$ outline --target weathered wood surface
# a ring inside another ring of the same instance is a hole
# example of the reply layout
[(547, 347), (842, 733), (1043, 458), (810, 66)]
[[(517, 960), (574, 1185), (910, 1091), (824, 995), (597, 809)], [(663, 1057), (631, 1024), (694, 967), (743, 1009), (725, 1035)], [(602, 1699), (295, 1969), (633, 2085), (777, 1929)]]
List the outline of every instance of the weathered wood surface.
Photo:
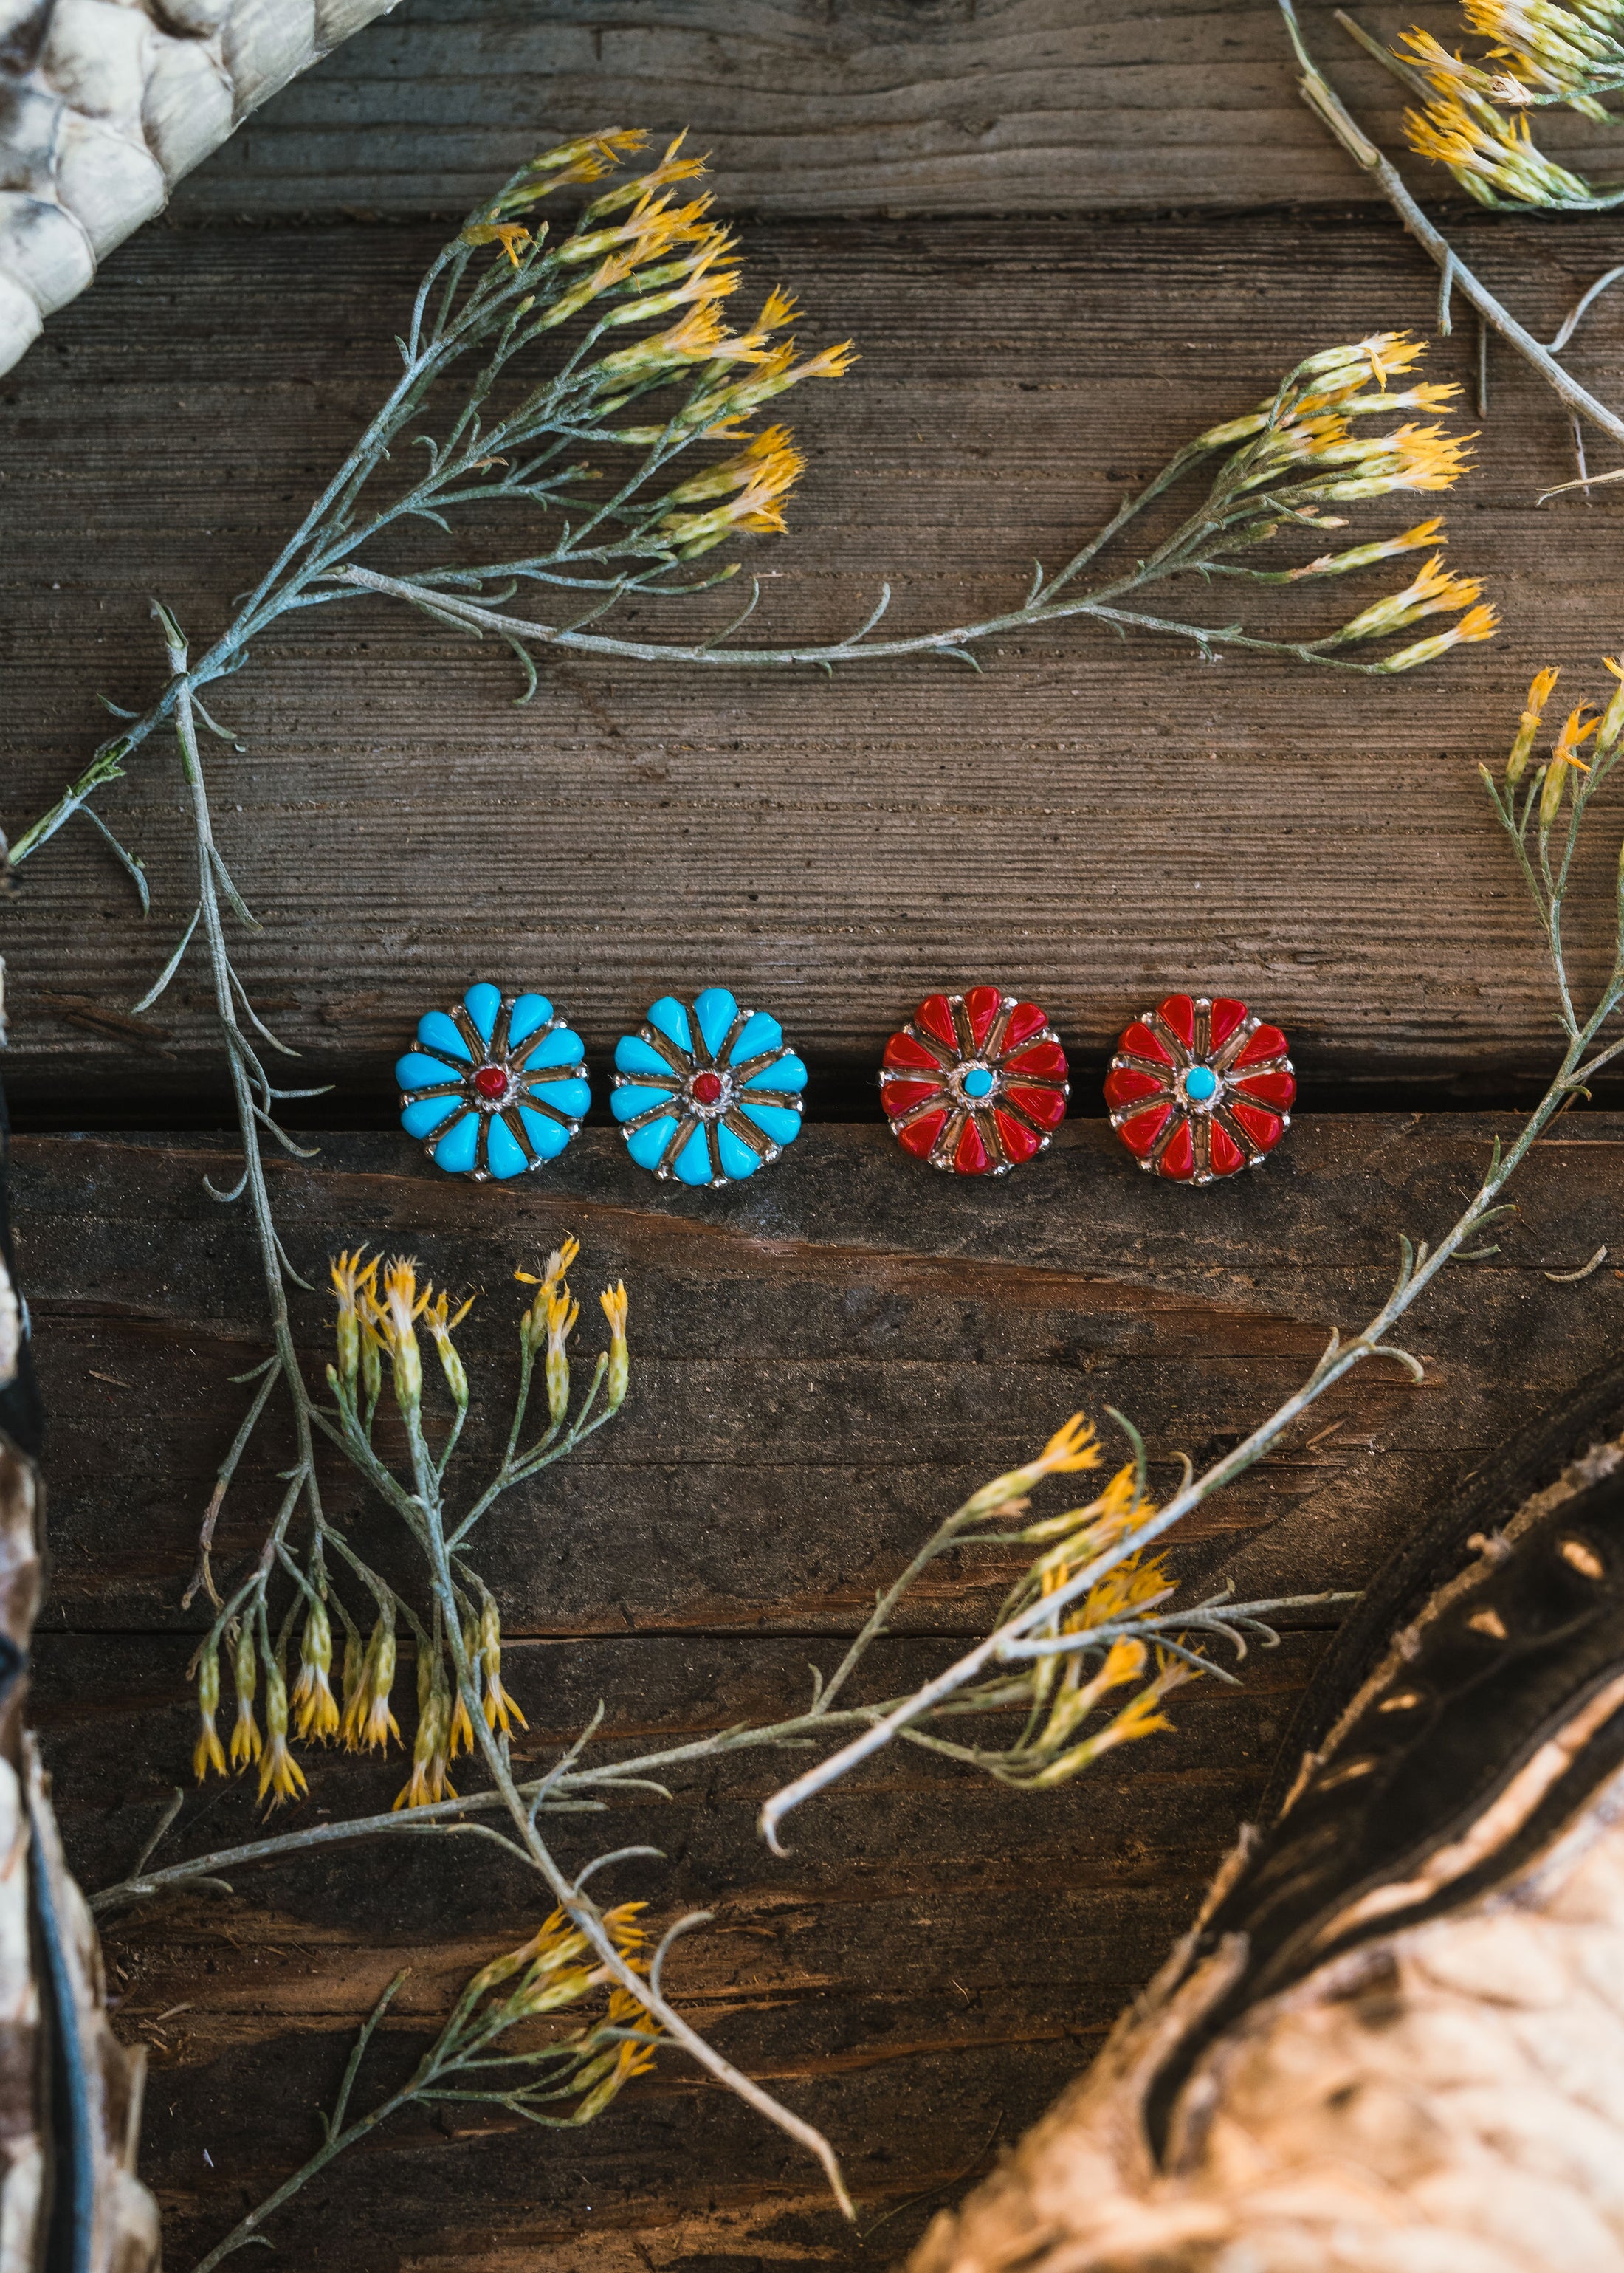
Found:
[[(1274, 0), (1173, 0), (1153, 10), (1122, 0), (629, 0), (610, 11), (599, 0), (408, 0), (389, 19), (358, 36), (266, 108), (182, 187), (176, 205), (186, 214), (458, 211), (544, 143), (609, 122), (693, 131), (718, 157), (718, 198), (729, 211), (853, 214), (1220, 207), (1357, 200), (1373, 192), (1300, 104), (1286, 39)], [(1368, 127), (1398, 153), (1403, 92), (1334, 25), (1332, 0), (1300, 0), (1299, 12), (1316, 54)], [(1389, 40), (1417, 19), (1458, 45), (1458, 8), (1378, 0), (1354, 11), (1367, 28)], [(1616, 154), (1605, 134), (1576, 119), (1559, 121), (1547, 138), (1570, 161), (1616, 174)], [(1418, 166), (1417, 179), (1454, 192), (1446, 175)]]
[[(1043, 1000), (1092, 1084), (1124, 1020), (1174, 984), (1240, 993), (1286, 1024), (1312, 1101), (1403, 1084), (1406, 1099), (1494, 1098), (1549, 1061), (1553, 1022), (1527, 910), (1483, 803), (1475, 763), (1502, 753), (1535, 664), (1561, 663), (1576, 697), (1608, 685), (1598, 662), (1624, 611), (1618, 489), (1538, 504), (1571, 469), (1565, 421), (1547, 391), (1498, 356), (1477, 473), (1448, 499), (1453, 566), (1483, 574), (1508, 622), (1501, 638), (1409, 679), (1370, 684), (1265, 659), (1202, 664), (1186, 646), (1070, 626), (987, 652), (983, 677), (946, 662), (852, 668), (837, 678), (550, 662), (527, 709), (510, 659), (371, 598), (280, 626), (216, 704), (249, 747), (207, 750), (222, 840), (267, 930), (241, 954), (255, 994), (348, 1114), (387, 1113), (388, 1067), (419, 1014), (480, 975), (544, 988), (571, 1013), (597, 1061), (656, 993), (722, 980), (777, 1011), (814, 1068), (813, 1110), (872, 1111), (871, 1074), (886, 1034), (927, 987), (994, 979)], [(802, 293), (809, 340), (857, 334), (864, 360), (796, 409), (812, 458), (789, 539), (756, 545), (767, 594), (752, 634), (832, 635), (860, 620), (889, 574), (900, 626), (962, 621), (1018, 597), (1035, 553), (1053, 565), (1193, 431), (1252, 403), (1303, 350), (1381, 326), (1430, 326), (1434, 275), (1386, 222), (1252, 219), (1242, 231), (1076, 221), (765, 226), (752, 233), (753, 272)], [(4, 484), (5, 823), (14, 830), (84, 763), (106, 721), (94, 697), (148, 701), (161, 670), (146, 596), (159, 589), (200, 639), (260, 569), (389, 383), (393, 332), (432, 233), (350, 228), (151, 233), (126, 249), (9, 383)], [(190, 848), (171, 746), (150, 744), (105, 806), (154, 877), (154, 915), (144, 925), (102, 841), (80, 823), (31, 863), (8, 910), (14, 1098), (102, 1119), (220, 1109), (209, 1006), (196, 963), (146, 1020), (128, 1017), (187, 917)], [(1617, 251), (1609, 221), (1564, 228), (1476, 226), (1461, 241), (1542, 331)], [(1590, 384), (1620, 392), (1624, 297), (1602, 302), (1572, 352)], [(1612, 858), (1598, 844), (1576, 934), (1600, 946), (1610, 920)], [(629, 619), (680, 639), (724, 621), (718, 595)], [(1327, 628), (1348, 588), (1332, 600), (1293, 591), (1275, 622)], [(1470, 377), (1476, 341), (1463, 331), (1433, 350), (1434, 376)], [(1189, 612), (1226, 621), (1234, 593), (1195, 588)], [(1402, 528), (1418, 501), (1398, 499), (1360, 526)]]
[[(436, 1175), (397, 1137), (328, 1138), (319, 1164), (275, 1169), (279, 1209), (301, 1268), (360, 1236), (417, 1249), (429, 1266), (486, 1289), (467, 1333), (480, 1399), (505, 1377), (513, 1262), (575, 1230), (580, 1287), (625, 1272), (633, 1293), (634, 1398), (623, 1418), (534, 1497), (493, 1517), (484, 1562), (508, 1609), (514, 1688), (532, 1718), (523, 1759), (543, 1759), (608, 1698), (611, 1737), (700, 1729), (781, 1710), (938, 1515), (1076, 1407), (1121, 1406), (1145, 1428), (1158, 1482), (1180, 1446), (1206, 1459), (1301, 1379), (1331, 1324), (1358, 1324), (1385, 1289), (1398, 1229), (1434, 1235), (1456, 1213), (1503, 1117), (1308, 1116), (1263, 1173), (1197, 1195), (1143, 1178), (1098, 1122), (1069, 1124), (1051, 1157), (999, 1187), (938, 1179), (896, 1159), (883, 1130), (811, 1128), (768, 1177), (725, 1195), (675, 1195), (630, 1169), (614, 1136), (588, 1131), (547, 1177), (482, 1190)], [(1036, 2115), (1164, 1952), (1254, 1796), (1318, 1641), (1307, 1630), (1251, 1666), (1239, 1692), (1199, 1686), (1179, 1699), (1177, 1736), (1040, 1801), (977, 1785), (940, 1762), (898, 1755), (797, 1820), (790, 1860), (770, 1862), (752, 1830), (771, 1769), (758, 1760), (564, 1831), (566, 1854), (647, 1840), (671, 1858), (634, 1879), (662, 1919), (693, 1903), (718, 1909), (718, 1926), (681, 1947), (671, 1983), (728, 2050), (831, 2132), (850, 2160), (866, 2231), (883, 2213), (951, 2183)], [(127, 1870), (191, 1751), (182, 1592), (207, 1484), (241, 1410), (228, 1377), (260, 1354), (259, 1316), (244, 1226), (200, 1191), (223, 1147), (204, 1138), (21, 1138), (16, 1194), (44, 1386), (57, 1426), (49, 1460), (53, 1573), (34, 1697), (75, 1858), (93, 1887)], [(112, 1930), (123, 2027), (153, 2047), (146, 2170), (170, 2213), (170, 2258), (181, 2266), (314, 2143), (310, 2103), (333, 2089), (352, 2026), (401, 1962), (414, 1966), (378, 2070), (395, 2074), (460, 1978), (534, 1921), (506, 1866), (438, 1847), (243, 1874), (234, 1894), (172, 1902)], [(935, 2205), (923, 2202), (854, 2243), (781, 2142), (670, 2061), (602, 2127), (557, 2141), (497, 2124), (403, 2124), (282, 2224), (289, 2262), (387, 2273), (455, 2264), (485, 2272), (891, 2262)], [(1281, 1452), (1192, 1527), (1176, 1560), (1193, 1587), (1231, 1573), (1245, 1591), (1358, 1583), (1432, 1502), (1523, 1415), (1579, 1379), (1615, 1337), (1622, 1274), (1552, 1284), (1615, 1232), (1624, 1116), (1588, 1114), (1534, 1154), (1500, 1257), (1444, 1279), (1407, 1338), (1430, 1362), (1426, 1387), (1373, 1364), (1330, 1396)], [(945, 1573), (875, 1669), (886, 1690), (921, 1676), (992, 1608), (1009, 1569)], [(271, 1437), (227, 1505), (222, 1556), (253, 1551), (281, 1450)], [(320, 1762), (311, 1805), (345, 1811), (392, 1797), (399, 1767)], [(201, 1847), (248, 1835), (250, 1797), (236, 1786), (194, 1814)], [(297, 1331), (316, 1365), (326, 1305), (301, 1299)], [(380, 1523), (334, 1498), (385, 1557)]]

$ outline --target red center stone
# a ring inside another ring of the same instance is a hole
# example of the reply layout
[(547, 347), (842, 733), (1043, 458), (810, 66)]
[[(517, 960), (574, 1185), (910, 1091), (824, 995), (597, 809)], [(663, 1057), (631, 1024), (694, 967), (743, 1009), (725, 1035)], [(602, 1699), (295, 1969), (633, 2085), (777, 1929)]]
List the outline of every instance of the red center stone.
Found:
[(707, 1069), (694, 1075), (691, 1084), (691, 1090), (693, 1099), (703, 1106), (710, 1107), (719, 1102), (723, 1093), (723, 1084), (717, 1073)]
[(480, 1067), (472, 1078), (472, 1085), (475, 1092), (483, 1099), (494, 1103), (501, 1100), (506, 1093), (509, 1084), (508, 1075), (503, 1068), (491, 1064)]

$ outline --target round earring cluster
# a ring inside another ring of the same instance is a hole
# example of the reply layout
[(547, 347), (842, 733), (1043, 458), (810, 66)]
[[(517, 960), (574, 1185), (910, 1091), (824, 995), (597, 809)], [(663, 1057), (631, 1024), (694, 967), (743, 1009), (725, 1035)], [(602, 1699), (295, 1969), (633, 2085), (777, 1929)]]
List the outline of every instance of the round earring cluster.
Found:
[[(659, 1178), (712, 1189), (747, 1179), (776, 1159), (800, 1132), (807, 1069), (775, 1019), (718, 986), (685, 1001), (667, 994), (651, 1005), (645, 1024), (616, 1043), (610, 1106), (633, 1161)], [(541, 994), (508, 997), (482, 980), (449, 1011), (430, 1010), (419, 1022), (415, 1046), (395, 1064), (402, 1126), (444, 1170), (481, 1181), (510, 1179), (558, 1157), (577, 1132), (591, 1102), (583, 1041)], [(1297, 1088), (1285, 1035), (1236, 999), (1172, 994), (1131, 1023), (1120, 1037), (1104, 1090), (1112, 1128), (1142, 1168), (1176, 1183), (1203, 1185), (1260, 1166), (1287, 1130)], [(947, 1174), (1001, 1176), (1045, 1151), (1067, 1107), (1069, 1065), (1058, 1036), (1039, 1005), (984, 984), (960, 994), (932, 994), (886, 1045), (879, 1077), (880, 1104), (899, 1145)]]

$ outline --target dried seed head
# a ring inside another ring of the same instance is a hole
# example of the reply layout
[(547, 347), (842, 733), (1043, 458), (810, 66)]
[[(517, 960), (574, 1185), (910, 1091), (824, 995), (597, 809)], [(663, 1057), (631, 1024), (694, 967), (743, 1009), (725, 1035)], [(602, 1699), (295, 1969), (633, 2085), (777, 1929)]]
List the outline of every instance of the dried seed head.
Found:
[(235, 1769), (259, 1759), (264, 1746), (253, 1710), (258, 1676), (258, 1660), (251, 1617), (243, 1617), (234, 1652), (233, 1674), (238, 1708), (230, 1742), (230, 1763)]
[(294, 1686), (292, 1700), (297, 1732), (301, 1739), (324, 1741), (339, 1731), (341, 1719), (339, 1707), (328, 1682), (332, 1658), (332, 1631), (326, 1609), (320, 1600), (312, 1601), (303, 1635), (299, 1671)]
[(217, 1648), (209, 1647), (199, 1660), (197, 1677), (200, 1726), (193, 1757), (194, 1775), (201, 1782), (212, 1768), (224, 1774), (228, 1766), (216, 1729), (216, 1718), (220, 1699), (220, 1671)]
[(629, 1355), (626, 1332), (629, 1297), (623, 1280), (601, 1294), (599, 1301), (610, 1326), (611, 1340), (606, 1383), (607, 1405), (610, 1411), (617, 1411), (625, 1400), (629, 1383)]

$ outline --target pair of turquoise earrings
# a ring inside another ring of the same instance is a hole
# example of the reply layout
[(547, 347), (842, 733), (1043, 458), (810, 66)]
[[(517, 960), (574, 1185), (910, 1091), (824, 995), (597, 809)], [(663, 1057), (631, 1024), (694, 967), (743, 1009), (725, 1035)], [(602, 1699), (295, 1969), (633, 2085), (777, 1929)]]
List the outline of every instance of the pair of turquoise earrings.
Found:
[[(752, 1175), (799, 1135), (806, 1068), (785, 1043), (780, 1024), (766, 1013), (742, 1009), (730, 991), (712, 987), (687, 1005), (668, 995), (651, 1005), (645, 1025), (616, 1043), (611, 1106), (634, 1161), (654, 1174), (692, 1186), (719, 1186)], [(430, 1011), (419, 1021), (415, 1048), (396, 1062), (403, 1127), (443, 1169), (482, 1181), (509, 1179), (558, 1156), (577, 1132), (592, 1099), (582, 1041), (543, 995), (528, 993), (509, 1000), (492, 984), (475, 984), (451, 1012)]]

